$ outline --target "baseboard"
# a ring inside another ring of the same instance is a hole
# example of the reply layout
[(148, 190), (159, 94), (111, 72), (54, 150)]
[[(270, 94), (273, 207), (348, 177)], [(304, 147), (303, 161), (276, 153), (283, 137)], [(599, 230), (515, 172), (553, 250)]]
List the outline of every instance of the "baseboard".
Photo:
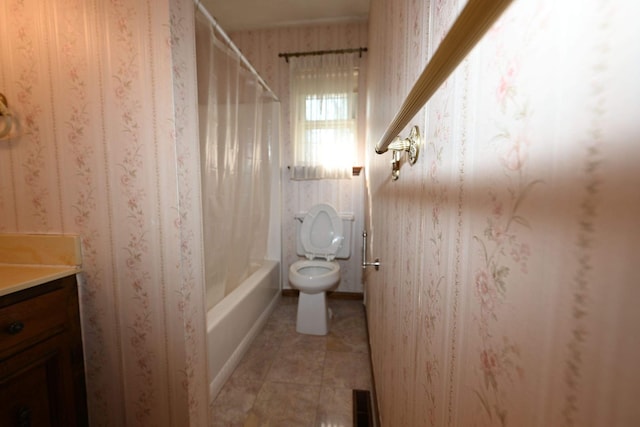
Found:
[[(349, 292), (333, 292), (329, 291), (331, 292), (327, 292), (327, 297), (331, 299), (352, 300), (363, 300), (363, 293)], [(299, 290), (295, 289), (282, 289), (282, 296), (287, 297), (299, 297)]]
[(372, 382), (371, 399), (371, 407), (372, 415), (371, 419), (373, 422), (372, 426), (376, 427), (381, 426), (378, 409), (377, 402), (376, 384), (375, 380), (371, 348), (370, 341), (368, 321), (368, 310), (366, 305), (364, 305), (365, 321), (365, 327), (367, 335), (367, 341), (369, 358), (371, 371), (370, 373)]

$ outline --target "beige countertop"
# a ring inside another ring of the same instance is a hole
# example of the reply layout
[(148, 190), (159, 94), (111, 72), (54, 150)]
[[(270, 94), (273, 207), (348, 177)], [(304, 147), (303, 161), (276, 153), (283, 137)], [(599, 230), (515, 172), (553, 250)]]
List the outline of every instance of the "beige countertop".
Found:
[(29, 265), (22, 265), (0, 264), (0, 296), (6, 295), (14, 292), (22, 290), (77, 273), (81, 270), (75, 266), (51, 266)]
[(73, 235), (4, 234), (0, 234), (0, 296), (25, 289), (80, 272), (81, 259), (80, 240), (78, 236)]

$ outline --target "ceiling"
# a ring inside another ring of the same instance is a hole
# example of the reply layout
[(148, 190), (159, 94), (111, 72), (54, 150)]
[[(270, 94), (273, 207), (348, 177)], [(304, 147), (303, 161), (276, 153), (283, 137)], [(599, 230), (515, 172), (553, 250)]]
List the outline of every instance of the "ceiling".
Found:
[(369, 11), (369, 0), (201, 0), (201, 2), (226, 32), (232, 31), (295, 25), (304, 25), (343, 21), (362, 20), (367, 19)]

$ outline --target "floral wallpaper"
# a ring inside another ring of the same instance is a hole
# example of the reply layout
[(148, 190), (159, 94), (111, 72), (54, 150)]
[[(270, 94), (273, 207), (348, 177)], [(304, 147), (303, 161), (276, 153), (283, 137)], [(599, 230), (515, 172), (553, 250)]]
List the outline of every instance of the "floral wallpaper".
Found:
[[(322, 200), (356, 213), (352, 258), (344, 263), (343, 290), (360, 292), (359, 233), (366, 222), (370, 234), (371, 256), (382, 259), (381, 271), (367, 270), (365, 290), (378, 407), (384, 426), (632, 426), (640, 424), (636, 401), (640, 384), (636, 265), (640, 264), (640, 175), (637, 171), (640, 105), (636, 79), (640, 73), (639, 28), (635, 23), (640, 7), (629, 2), (516, 1), (414, 120), (425, 139), (417, 165), (403, 164), (399, 182), (390, 182), (389, 155), (375, 156), (372, 148), (464, 4), (462, 0), (371, 0), (370, 22), (235, 33), (232, 37), (283, 101), (283, 117), (287, 117), (287, 72), (278, 52), (366, 46), (367, 120), (364, 155), (365, 175), (345, 183), (301, 183), (289, 181), (283, 169), (283, 265), (296, 260), (293, 215)], [(78, 233), (82, 236), (84, 264), (80, 292), (91, 426), (206, 425), (206, 402), (202, 260), (193, 33), (192, 0), (53, 0), (8, 0), (0, 3), (0, 87), (19, 121), (19, 137), (0, 142), (0, 232)]]
[[(281, 149), (283, 207), (282, 208), (282, 241), (283, 261), (282, 282), (284, 288), (291, 288), (288, 279), (288, 267), (300, 258), (296, 253), (296, 221), (293, 215), (307, 210), (316, 203), (330, 203), (339, 211), (355, 214), (355, 220), (352, 224), (351, 254), (349, 259), (339, 261), (341, 268), (341, 281), (337, 291), (362, 293), (361, 251), (364, 211), (364, 174), (343, 180), (292, 181), (287, 166), (293, 164), (293, 146), (290, 139), (289, 108), (289, 68), (283, 57), (278, 57), (278, 53), (367, 47), (367, 22), (352, 22), (321, 25), (297, 26), (258, 30), (231, 32), (230, 37), (269, 85), (281, 101), (281, 116), (283, 120), (281, 130), (283, 145)], [(366, 117), (366, 68), (367, 54), (362, 57), (360, 80), (360, 104), (359, 117)], [(357, 165), (362, 165), (364, 161), (362, 156), (365, 130), (365, 120), (361, 120), (359, 129), (360, 137)]]
[(564, 2), (521, 0), (515, 2), (409, 125), (419, 125), (423, 138), (420, 157), (414, 167), (403, 162), (399, 181), (390, 181), (389, 154), (375, 155), (373, 147), (464, 5), (463, 1), (372, 0), (369, 28), (368, 112), (366, 152), (367, 223), (372, 237), (371, 254), (383, 262), (380, 271), (365, 272), (366, 302), (378, 407), (383, 425), (424, 426), (632, 426), (640, 422), (633, 396), (640, 392), (640, 346), (635, 329), (640, 317), (630, 301), (640, 297), (635, 268), (640, 235), (635, 219), (640, 212), (640, 176), (630, 159), (640, 159), (640, 130), (633, 119), (640, 113), (640, 100), (628, 94), (640, 69), (640, 52), (633, 42), (640, 34), (632, 17), (639, 8), (619, 2)]
[(91, 425), (206, 425), (207, 390), (205, 369), (203, 286), (196, 107), (192, 1), (57, 0), (49, 2), (33, 0), (9, 0), (0, 4), (0, 90), (5, 94), (19, 122), (19, 136), (0, 142), (0, 232), (77, 233), (82, 237), (83, 271), (79, 283), (90, 418)]

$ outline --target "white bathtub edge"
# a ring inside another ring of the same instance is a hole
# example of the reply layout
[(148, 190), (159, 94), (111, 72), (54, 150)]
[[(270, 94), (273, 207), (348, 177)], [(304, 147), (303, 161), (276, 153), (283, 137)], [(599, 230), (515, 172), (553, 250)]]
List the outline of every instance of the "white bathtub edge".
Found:
[(260, 332), (280, 299), (280, 267), (277, 261), (265, 260), (265, 264), (241, 285), (224, 299), (222, 303), (207, 312), (207, 332), (209, 395), (209, 403), (211, 404), (237, 366), (255, 338)]
[(225, 383), (231, 375), (252, 343), (255, 338), (262, 329), (276, 306), (280, 298), (280, 294), (276, 294), (268, 306), (248, 333), (243, 339), (231, 356), (217, 375), (210, 384), (209, 391), (210, 401), (212, 402), (220, 391)]

